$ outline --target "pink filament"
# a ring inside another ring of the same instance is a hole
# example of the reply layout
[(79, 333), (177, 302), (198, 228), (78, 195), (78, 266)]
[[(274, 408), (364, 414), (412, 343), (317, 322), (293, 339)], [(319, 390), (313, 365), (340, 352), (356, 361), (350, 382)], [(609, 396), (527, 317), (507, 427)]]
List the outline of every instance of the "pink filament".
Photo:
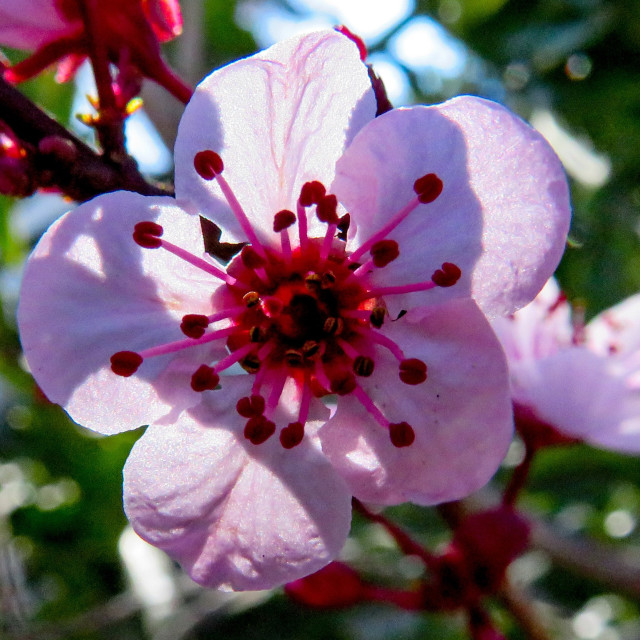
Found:
[(237, 327), (233, 326), (206, 334), (202, 338), (196, 339), (190, 338), (150, 348), (138, 353), (142, 358), (146, 358), (163, 355), (179, 351), (183, 349), (208, 343), (228, 336), (239, 331)]
[(383, 239), (405, 219), (420, 203), (417, 197), (413, 199), (390, 220), (385, 226), (366, 241), (349, 256), (349, 261), (352, 262), (356, 261), (378, 241)]

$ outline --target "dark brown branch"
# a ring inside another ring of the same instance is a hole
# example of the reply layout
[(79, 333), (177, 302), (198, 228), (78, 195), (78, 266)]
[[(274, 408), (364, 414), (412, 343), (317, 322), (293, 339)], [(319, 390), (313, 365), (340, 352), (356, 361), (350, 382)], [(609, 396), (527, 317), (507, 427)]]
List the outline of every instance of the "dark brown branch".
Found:
[[(34, 162), (42, 179), (40, 186), (56, 186), (66, 195), (75, 200), (82, 202), (103, 193), (122, 189), (137, 192), (144, 195), (171, 195), (170, 192), (148, 183), (139, 172), (134, 160), (127, 156), (118, 164), (98, 154), (46, 114), (15, 88), (0, 78), (0, 121), (4, 122), (26, 146), (34, 150), (35, 156)], [(38, 152), (44, 139), (61, 141), (60, 148), (65, 147), (64, 153), (55, 153), (56, 144), (46, 144), (46, 153)]]

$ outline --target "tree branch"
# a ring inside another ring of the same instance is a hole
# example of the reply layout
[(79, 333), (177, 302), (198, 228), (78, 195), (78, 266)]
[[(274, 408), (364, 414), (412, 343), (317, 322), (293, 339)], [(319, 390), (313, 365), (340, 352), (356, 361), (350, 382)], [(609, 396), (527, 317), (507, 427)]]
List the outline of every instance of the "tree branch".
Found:
[[(7, 124), (19, 139), (34, 150), (36, 165), (44, 186), (55, 186), (72, 199), (82, 202), (104, 193), (121, 189), (137, 192), (143, 195), (173, 195), (169, 191), (148, 183), (139, 172), (134, 160), (128, 156), (120, 164), (98, 154), (50, 117), (12, 86), (0, 77), (0, 120)], [(40, 145), (44, 139), (60, 141), (64, 152), (56, 152), (56, 145)]]

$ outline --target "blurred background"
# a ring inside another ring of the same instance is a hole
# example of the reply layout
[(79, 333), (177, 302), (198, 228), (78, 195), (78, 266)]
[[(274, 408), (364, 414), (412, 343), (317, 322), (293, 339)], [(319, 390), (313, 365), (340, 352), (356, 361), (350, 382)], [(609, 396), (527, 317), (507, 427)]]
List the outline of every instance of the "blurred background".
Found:
[[(434, 103), (465, 92), (503, 102), (539, 129), (553, 145), (571, 179), (575, 211), (570, 244), (557, 276), (570, 299), (586, 307), (587, 318), (640, 289), (640, 2), (631, 0), (182, 0), (185, 33), (164, 50), (172, 65), (194, 84), (211, 70), (301, 31), (344, 24), (361, 36), (395, 106)], [(340, 612), (309, 612), (288, 601), (281, 593), (225, 594), (200, 589), (162, 554), (139, 540), (127, 527), (121, 505), (121, 469), (131, 446), (142, 431), (106, 438), (97, 437), (71, 423), (59, 407), (48, 404), (24, 369), (14, 319), (23, 261), (43, 230), (70, 205), (57, 195), (40, 193), (22, 202), (0, 197), (0, 637), (12, 640), (48, 640), (253, 638), (369, 640), (466, 638), (464, 619), (455, 615), (406, 613), (386, 606), (364, 605)], [(547, 451), (537, 458), (521, 506), (549, 524), (552, 538), (513, 563), (510, 577), (530, 593), (540, 614), (559, 639), (628, 640), (640, 638), (640, 607), (632, 588), (625, 592), (566, 568), (552, 540), (586, 538), (605, 547), (604, 565), (608, 557), (640, 571), (640, 465), (637, 459), (580, 446)], [(127, 122), (128, 146), (144, 173), (171, 181), (172, 146), (182, 106), (154, 85), (144, 91), (145, 109)], [(353, 532), (342, 558), (379, 583), (402, 586), (421, 576), (422, 566), (399, 554), (389, 536), (378, 526), (355, 518)], [(91, 111), (84, 95), (92, 92), (89, 68), (72, 84), (55, 84), (52, 71), (22, 86), (25, 93), (83, 136), (92, 136), (74, 116)], [(434, 511), (406, 505), (388, 510), (388, 514), (433, 550), (445, 545), (451, 534)], [(511, 639), (524, 637), (497, 600), (491, 612)], [(523, 454), (516, 441), (495, 481), (500, 484)], [(13, 61), (25, 54), (7, 51)]]

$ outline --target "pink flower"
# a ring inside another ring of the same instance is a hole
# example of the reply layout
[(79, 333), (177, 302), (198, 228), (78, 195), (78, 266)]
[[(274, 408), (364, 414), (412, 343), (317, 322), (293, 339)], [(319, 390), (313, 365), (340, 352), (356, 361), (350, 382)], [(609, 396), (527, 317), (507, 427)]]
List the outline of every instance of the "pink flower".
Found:
[[(466, 96), (438, 106), (394, 110), (374, 119), (375, 98), (355, 43), (333, 30), (294, 38), (211, 74), (198, 88), (182, 119), (176, 145), (176, 200), (120, 192), (101, 196), (66, 214), (48, 230), (31, 256), (25, 274), (19, 313), (23, 346), (34, 376), (50, 399), (64, 406), (75, 421), (106, 435), (151, 424), (133, 449), (125, 468), (125, 510), (139, 535), (174, 556), (200, 584), (237, 589), (267, 588), (315, 572), (338, 554), (349, 530), (351, 496), (386, 505), (409, 500), (429, 505), (462, 497), (488, 482), (512, 438), (512, 423), (505, 358), (483, 312), (508, 313), (533, 298), (561, 257), (569, 220), (567, 185), (559, 162), (543, 138), (501, 106)], [(204, 254), (200, 218), (204, 214), (225, 229), (222, 241), (248, 243), (226, 268)], [(335, 397), (335, 409), (318, 398)]]
[(572, 318), (572, 309), (554, 279), (550, 280), (533, 302), (509, 318), (498, 318), (493, 321), (493, 326), (501, 340), (508, 358), (517, 424), (528, 440), (536, 445), (552, 444), (565, 437), (584, 440), (594, 445), (629, 452), (640, 452), (640, 295), (634, 296), (601, 314), (584, 326), (580, 316)]
[(59, 62), (58, 81), (68, 80), (89, 52), (88, 37), (82, 17), (85, 11), (95, 11), (94, 19), (99, 28), (109, 59), (118, 66), (125, 60), (132, 65), (143, 75), (156, 81), (186, 101), (185, 92), (161, 58), (159, 44), (180, 35), (182, 28), (182, 17), (177, 0), (112, 0), (108, 2), (83, 0), (3, 0), (0, 10), (0, 44), (20, 49), (35, 50), (32, 55), (5, 71), (4, 77), (11, 82), (21, 82), (36, 75), (55, 62)]

